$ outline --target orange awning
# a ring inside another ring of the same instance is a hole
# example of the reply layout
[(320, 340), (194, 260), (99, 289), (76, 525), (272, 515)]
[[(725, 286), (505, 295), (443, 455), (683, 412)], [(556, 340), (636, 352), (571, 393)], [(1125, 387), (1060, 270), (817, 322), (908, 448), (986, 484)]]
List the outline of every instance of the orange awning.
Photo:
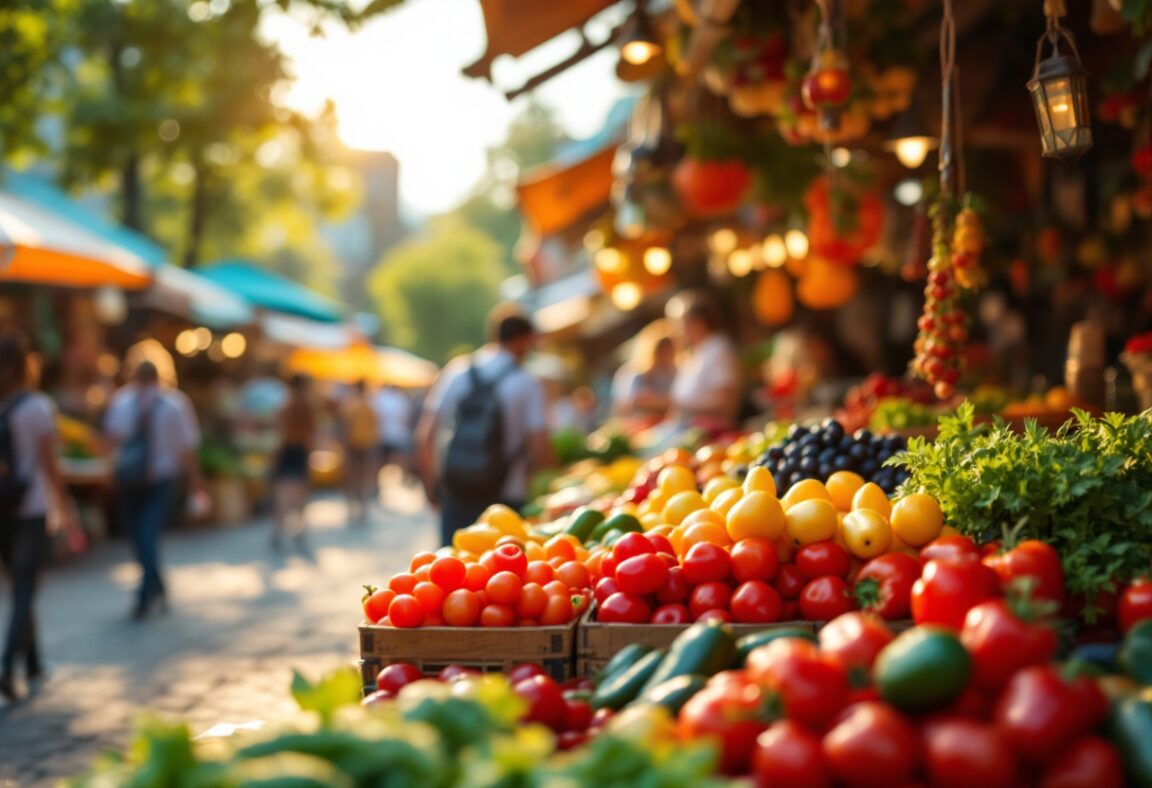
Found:
[(614, 144), (581, 161), (566, 167), (547, 167), (533, 171), (533, 176), (517, 185), (517, 193), (521, 212), (539, 236), (546, 236), (565, 229), (593, 209), (608, 202), (613, 182), (612, 163), (616, 150)]
[(615, 0), (480, 0), (488, 41), (485, 53), (477, 62), (464, 69), (466, 74), (490, 78), (491, 63), (501, 55), (520, 56), (566, 31), (579, 26), (604, 9), (614, 4)]

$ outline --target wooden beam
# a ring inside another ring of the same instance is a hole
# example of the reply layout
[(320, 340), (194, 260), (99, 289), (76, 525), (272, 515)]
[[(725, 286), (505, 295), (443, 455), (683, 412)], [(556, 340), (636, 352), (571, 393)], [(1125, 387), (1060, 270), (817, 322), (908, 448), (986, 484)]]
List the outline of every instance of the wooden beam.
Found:
[(581, 45), (573, 54), (542, 72), (526, 80), (520, 87), (505, 92), (506, 99), (511, 101), (524, 94), (531, 91), (612, 44), (616, 41), (621, 28), (616, 28), (604, 41), (597, 43), (590, 42), (582, 29), (581, 34)]

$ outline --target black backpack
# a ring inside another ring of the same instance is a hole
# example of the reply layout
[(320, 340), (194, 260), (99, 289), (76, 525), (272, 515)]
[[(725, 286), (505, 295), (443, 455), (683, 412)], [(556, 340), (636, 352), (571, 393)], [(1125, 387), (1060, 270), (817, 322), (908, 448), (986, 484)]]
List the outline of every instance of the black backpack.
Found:
[(115, 481), (122, 490), (131, 490), (146, 487), (150, 480), (151, 428), (152, 415), (160, 400), (158, 392), (152, 402), (142, 409), (135, 430), (119, 448), (116, 457), (114, 472)]
[(16, 395), (0, 413), (0, 517), (9, 517), (15, 514), (19, 509), (29, 486), (29, 481), (20, 477), (16, 469), (16, 458), (10, 416), (27, 395), (23, 392)]
[(510, 469), (511, 459), (504, 440), (504, 418), (503, 407), (497, 395), (497, 388), (502, 379), (517, 369), (514, 364), (489, 381), (483, 380), (474, 364), (469, 369), (470, 389), (457, 406), (454, 430), (448, 444), (443, 463), (443, 483), (449, 496), (474, 500), (497, 501)]

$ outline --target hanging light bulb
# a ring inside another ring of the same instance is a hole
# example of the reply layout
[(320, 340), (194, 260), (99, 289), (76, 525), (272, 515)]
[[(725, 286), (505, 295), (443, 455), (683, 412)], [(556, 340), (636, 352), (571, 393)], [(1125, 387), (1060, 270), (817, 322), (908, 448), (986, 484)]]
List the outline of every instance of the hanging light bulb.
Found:
[[(1093, 145), (1086, 77), (1072, 34), (1061, 26), (1057, 17), (1048, 16), (1048, 29), (1038, 42), (1033, 77), (1026, 85), (1031, 95), (1040, 130), (1043, 156), (1065, 160), (1076, 160)], [(1052, 53), (1048, 58), (1040, 60), (1045, 40), (1052, 46)], [(1070, 52), (1066, 54), (1060, 48), (1061, 39), (1067, 44)]]
[(643, 0), (638, 0), (636, 10), (629, 25), (625, 38), (621, 46), (621, 56), (624, 61), (635, 66), (641, 66), (646, 64), (663, 53), (663, 47), (655, 33), (649, 17), (645, 9)]
[(785, 239), (778, 234), (772, 234), (765, 239), (763, 246), (762, 253), (765, 263), (772, 268), (777, 268), (782, 267), (785, 263), (789, 254)]
[(806, 234), (802, 231), (798, 229), (792, 229), (787, 232), (784, 237), (784, 242), (786, 250), (789, 256), (795, 259), (802, 259), (807, 256), (809, 249), (809, 240)]
[(643, 264), (648, 273), (654, 276), (662, 276), (670, 270), (672, 262), (672, 258), (668, 249), (661, 247), (650, 247), (645, 252), (643, 258)]
[(751, 253), (747, 250), (741, 249), (736, 249), (728, 256), (728, 267), (733, 276), (742, 277), (749, 275), (753, 269), (753, 262)]
[(605, 273), (610, 274), (618, 274), (623, 272), (626, 266), (625, 260), (620, 250), (614, 247), (604, 247), (595, 253), (594, 260), (596, 267)]
[(612, 289), (610, 297), (614, 305), (619, 309), (623, 311), (630, 311), (636, 308), (640, 304), (643, 294), (639, 285), (633, 282), (622, 282), (615, 285)]
[(929, 152), (938, 146), (938, 140), (930, 134), (915, 103), (895, 121), (890, 136), (884, 145), (885, 149), (893, 152), (902, 165), (909, 169), (916, 169), (924, 163)]
[(709, 247), (712, 252), (721, 255), (727, 255), (737, 248), (738, 238), (734, 230), (727, 227), (723, 227), (714, 231), (709, 238)]

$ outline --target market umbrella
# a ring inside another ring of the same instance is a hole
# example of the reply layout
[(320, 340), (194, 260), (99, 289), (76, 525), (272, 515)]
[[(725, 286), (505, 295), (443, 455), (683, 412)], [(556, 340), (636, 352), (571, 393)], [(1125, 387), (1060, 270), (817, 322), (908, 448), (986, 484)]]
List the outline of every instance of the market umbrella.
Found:
[(200, 269), (198, 273), (220, 286), (243, 298), (255, 307), (324, 323), (338, 323), (342, 321), (344, 310), (340, 304), (298, 283), (250, 262), (239, 260), (227, 260)]
[(439, 370), (435, 364), (401, 349), (390, 347), (374, 347), (366, 343), (360, 343), (343, 349), (331, 350), (313, 348), (294, 351), (286, 360), (285, 367), (290, 374), (305, 374), (321, 380), (349, 384), (364, 380), (375, 385), (394, 385), (407, 388), (424, 388), (430, 386)]

